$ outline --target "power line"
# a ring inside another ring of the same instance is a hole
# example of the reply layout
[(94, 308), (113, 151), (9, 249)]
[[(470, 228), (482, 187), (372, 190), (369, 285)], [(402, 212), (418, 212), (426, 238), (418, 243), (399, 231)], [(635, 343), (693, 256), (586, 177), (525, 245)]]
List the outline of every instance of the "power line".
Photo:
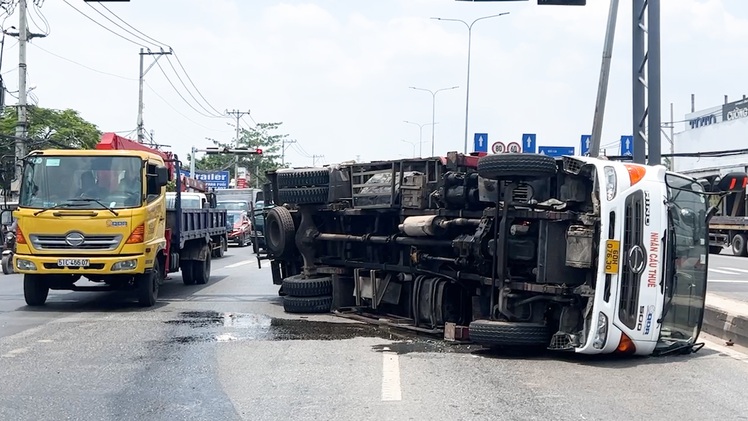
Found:
[[(160, 48), (162, 45), (155, 44), (125, 28), (121, 25), (116, 22), (94, 7), (90, 2), (86, 2), (87, 7), (88, 6), (110, 22), (119, 28), (138, 39), (142, 40), (148, 44), (153, 44)], [(117, 18), (120, 19), (122, 18)]]
[(170, 101), (168, 101), (152, 88), (148, 83), (144, 81), (145, 86), (160, 99), (173, 110), (181, 116), (192, 123), (200, 127), (210, 130), (219, 132), (226, 133), (226, 131), (222, 131), (216, 130), (206, 126), (200, 124), (196, 122), (192, 119), (179, 111), (172, 105)]
[[(200, 103), (191, 92), (189, 88), (186, 85), (177, 71), (170, 59), (168, 55), (167, 57), (166, 55), (167, 61), (172, 69), (175, 73), (182, 86), (184, 86), (188, 93), (197, 104), (204, 110), (209, 113), (211, 113), (211, 111), (209, 110), (201, 104)], [(219, 111), (219, 115), (213, 116), (211, 117), (223, 117)]]
[(148, 48), (148, 46), (132, 40), (112, 30), (89, 16), (68, 2), (68, 0), (61, 0), (66, 4), (77, 12), (104, 29), (121, 38), (131, 43), (139, 46), (144, 48)]
[(215, 118), (215, 116), (205, 114), (196, 108), (191, 104), (186, 99), (179, 91), (168, 76), (161, 65), (156, 61), (155, 63), (165, 77), (167, 81), (184, 102), (200, 115), (210, 118)]
[[(174, 52), (174, 57), (175, 57), (180, 67), (184, 73), (187, 78), (195, 89), (198, 94), (205, 102), (209, 107), (213, 109), (216, 113), (221, 114), (221, 112), (219, 111), (208, 102), (196, 86), (192, 80), (184, 67), (181, 62), (178, 55)], [(251, 114), (250, 117), (251, 119)]]
[(102, 3), (98, 3), (98, 4), (123, 23), (138, 33), (146, 38), (150, 39), (155, 45), (162, 45), (167, 47), (171, 49), (171, 46), (166, 43), (161, 42), (155, 39), (140, 31), (136, 28), (131, 25), (123, 19), (113, 12)]
[(134, 81), (139, 80), (135, 78), (131, 78), (99, 70), (88, 66), (68, 58), (57, 54), (45, 49), (38, 45), (31, 43), (30, 44), (39, 49), (51, 55), (59, 58), (79, 66), (98, 73), (107, 75), (115, 77), (126, 80), (130, 80)]

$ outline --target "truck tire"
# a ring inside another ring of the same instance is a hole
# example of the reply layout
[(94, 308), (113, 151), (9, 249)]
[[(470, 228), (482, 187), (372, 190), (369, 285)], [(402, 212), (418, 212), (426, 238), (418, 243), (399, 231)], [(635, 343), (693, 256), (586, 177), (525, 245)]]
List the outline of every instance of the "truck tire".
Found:
[(527, 347), (545, 347), (549, 345), (551, 336), (548, 328), (545, 324), (512, 322), (485, 320), (475, 320), (469, 324), (469, 334), (472, 341), (478, 344), (486, 346)]
[(193, 275), (193, 268), (195, 261), (189, 260), (184, 260), (180, 262), (180, 269), (182, 276), (184, 286), (185, 285), (195, 285), (195, 279)]
[(288, 313), (328, 313), (331, 311), (332, 301), (332, 296), (300, 297), (295, 297), (287, 295), (283, 297), (283, 303), (284, 311)]
[(206, 253), (206, 261), (193, 261), (192, 270), (193, 277), (196, 284), (203, 285), (208, 283), (210, 278), (211, 266), (211, 258), (210, 253)]
[(305, 297), (326, 296), (332, 294), (332, 277), (324, 277), (307, 279), (303, 278), (303, 275), (295, 275), (282, 280), (282, 286), (283, 290), (288, 296), (297, 297)]
[(158, 259), (154, 259), (154, 264), (152, 269), (146, 273), (142, 274), (136, 276), (136, 285), (138, 301), (142, 307), (150, 307), (156, 304), (158, 296), (161, 272), (160, 269), (160, 263)]
[(45, 304), (49, 291), (49, 286), (44, 276), (33, 274), (24, 274), (24, 296), (27, 306), (41, 306)]
[(219, 247), (213, 249), (211, 254), (215, 257), (220, 258), (224, 256), (225, 252), (226, 241), (224, 237), (220, 237), (219, 243)]
[(291, 171), (286, 171), (277, 173), (277, 184), (278, 188), (310, 187), (321, 186), (328, 186), (330, 171), (325, 168), (311, 168), (307, 169), (298, 169)]
[(480, 158), (478, 162), (477, 169), (480, 176), (489, 180), (512, 179), (522, 179), (545, 178), (554, 176), (557, 172), (557, 166), (554, 158), (546, 155), (528, 154), (502, 154), (488, 155)]
[(732, 251), (735, 256), (744, 256), (748, 255), (746, 247), (746, 236), (743, 234), (735, 234), (732, 239), (731, 244)]
[(1, 263), (2, 267), (2, 272), (7, 275), (13, 273), (13, 269), (12, 264), (13, 260), (13, 256), (8, 254), (9, 255), (4, 255), (3, 254)]
[(278, 194), (279, 200), (282, 205), (284, 203), (301, 205), (314, 204), (323, 204), (328, 202), (329, 187), (301, 187), (299, 188), (287, 188), (279, 189)]
[(265, 241), (267, 250), (277, 257), (281, 257), (290, 253), (295, 248), (295, 238), (296, 230), (292, 215), (288, 209), (277, 205), (269, 210), (265, 222)]

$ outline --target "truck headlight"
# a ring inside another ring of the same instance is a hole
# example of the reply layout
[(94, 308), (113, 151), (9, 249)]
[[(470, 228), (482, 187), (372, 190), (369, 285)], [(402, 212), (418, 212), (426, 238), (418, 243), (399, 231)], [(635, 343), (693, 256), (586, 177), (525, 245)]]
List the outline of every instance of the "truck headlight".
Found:
[(602, 349), (605, 345), (607, 340), (608, 324), (608, 318), (604, 313), (600, 312), (598, 318), (595, 335), (593, 342), (593, 347), (596, 349)]
[(35, 264), (31, 261), (23, 259), (20, 259), (16, 258), (16, 268), (20, 270), (26, 270), (33, 271), (37, 270), (37, 268)]
[(130, 259), (132, 260), (128, 260), (117, 262), (113, 264), (112, 269), (113, 271), (124, 270), (131, 270), (136, 268), (137, 266), (137, 260), (135, 259)]
[(617, 177), (616, 172), (614, 168), (609, 166), (604, 167), (605, 185), (607, 200), (611, 200), (616, 197), (617, 187)]

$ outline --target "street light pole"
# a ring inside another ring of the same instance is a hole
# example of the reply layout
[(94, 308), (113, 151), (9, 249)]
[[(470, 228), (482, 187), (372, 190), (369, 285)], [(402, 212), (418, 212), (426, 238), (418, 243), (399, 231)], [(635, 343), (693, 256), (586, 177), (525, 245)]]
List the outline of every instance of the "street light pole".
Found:
[(435, 144), (434, 139), (435, 139), (434, 135), (435, 129), (434, 131), (435, 119), (435, 102), (436, 94), (442, 91), (456, 89), (460, 86), (455, 86), (447, 88), (442, 88), (435, 91), (423, 88), (413, 87), (411, 85), (410, 89), (419, 90), (425, 91), (431, 93), (432, 97), (432, 124), (431, 154), (432, 158), (435, 152), (434, 151)]
[(416, 156), (416, 147), (415, 142), (410, 141), (403, 139), (400, 140), (403, 142), (408, 143), (412, 145), (413, 151), (413, 158), (417, 157)]
[(413, 124), (418, 126), (419, 128), (419, 157), (423, 157), (422, 147), (423, 143), (422, 134), (423, 127), (427, 125), (434, 125), (439, 123), (427, 123), (421, 124), (409, 121), (404, 121), (404, 123)]
[(466, 104), (465, 109), (466, 109), (464, 141), (464, 154), (467, 154), (468, 144), (469, 105), (470, 87), (471, 52), (472, 36), (472, 28), (475, 23), (481, 20), (497, 17), (509, 14), (511, 12), (503, 12), (503, 13), (481, 17), (476, 19), (471, 24), (459, 19), (448, 19), (435, 17), (430, 19), (445, 21), (461, 22), (468, 28), (468, 43), (467, 66), (466, 95)]

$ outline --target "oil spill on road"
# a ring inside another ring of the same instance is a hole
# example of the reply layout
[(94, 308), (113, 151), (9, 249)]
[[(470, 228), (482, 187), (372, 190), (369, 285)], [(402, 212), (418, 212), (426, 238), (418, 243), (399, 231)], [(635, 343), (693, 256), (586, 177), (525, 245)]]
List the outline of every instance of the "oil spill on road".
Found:
[(193, 344), (211, 342), (252, 341), (318, 340), (330, 341), (366, 337), (388, 339), (400, 339), (399, 336), (390, 333), (388, 329), (361, 323), (337, 323), (295, 319), (273, 318), (259, 314), (235, 313), (223, 313), (212, 311), (192, 311), (179, 313), (177, 318), (165, 321), (166, 324), (174, 326), (174, 335), (167, 340), (173, 344)]
[(371, 348), (377, 352), (391, 352), (400, 355), (415, 353), (472, 353), (481, 347), (470, 344), (459, 344), (442, 341), (434, 340), (414, 339), (414, 340), (403, 341), (384, 345), (375, 345)]

